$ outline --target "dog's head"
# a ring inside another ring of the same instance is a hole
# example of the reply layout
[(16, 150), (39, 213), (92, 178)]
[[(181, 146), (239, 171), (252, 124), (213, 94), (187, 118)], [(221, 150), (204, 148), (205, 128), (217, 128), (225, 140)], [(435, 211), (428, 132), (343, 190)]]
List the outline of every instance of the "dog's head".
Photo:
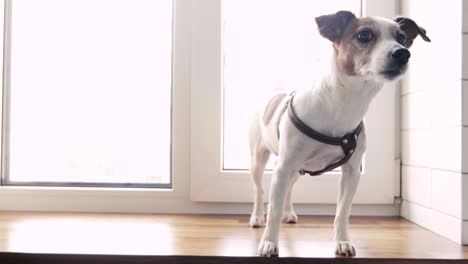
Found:
[(375, 17), (370, 17), (358, 18), (352, 13), (348, 11), (340, 11), (336, 13), (315, 18), (320, 34), (332, 42), (337, 55), (336, 62), (341, 71), (350, 76), (360, 76), (367, 78), (386, 80), (395, 80), (406, 71), (408, 61), (410, 57), (410, 53), (408, 49), (412, 44), (415, 38), (419, 35), (426, 41), (430, 41), (426, 34), (426, 31), (409, 18), (399, 17), (393, 20)]

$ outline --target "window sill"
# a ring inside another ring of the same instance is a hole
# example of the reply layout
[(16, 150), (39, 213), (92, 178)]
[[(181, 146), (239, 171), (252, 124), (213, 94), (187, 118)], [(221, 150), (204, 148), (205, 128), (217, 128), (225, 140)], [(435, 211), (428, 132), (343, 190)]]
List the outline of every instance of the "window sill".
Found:
[[(16, 186), (4, 186), (0, 188), (0, 210), (13, 211), (46, 211), (91, 212), (116, 212), (129, 213), (167, 211), (178, 206), (185, 197), (182, 192), (177, 192), (172, 189), (140, 188), (108, 188), (74, 187), (58, 187)], [(159, 202), (164, 199), (164, 203)]]

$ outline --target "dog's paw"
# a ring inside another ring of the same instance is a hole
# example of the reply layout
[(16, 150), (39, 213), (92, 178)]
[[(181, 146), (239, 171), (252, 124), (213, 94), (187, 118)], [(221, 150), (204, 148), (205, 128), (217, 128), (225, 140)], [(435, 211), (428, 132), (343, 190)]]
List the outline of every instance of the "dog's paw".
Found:
[(282, 222), (285, 223), (293, 224), (297, 223), (298, 219), (298, 217), (295, 213), (294, 211), (286, 211), (283, 213), (283, 217)]
[(249, 225), (250, 227), (255, 228), (261, 227), (265, 225), (265, 217), (262, 213), (261, 215), (252, 214), (249, 221)]
[(356, 252), (354, 246), (348, 241), (338, 241), (336, 247), (335, 254), (341, 256), (355, 256), (356, 254)]
[(277, 256), (278, 254), (278, 248), (277, 243), (272, 242), (267, 240), (262, 240), (262, 241), (259, 245), (258, 250), (258, 254), (261, 256), (271, 257), (272, 256)]

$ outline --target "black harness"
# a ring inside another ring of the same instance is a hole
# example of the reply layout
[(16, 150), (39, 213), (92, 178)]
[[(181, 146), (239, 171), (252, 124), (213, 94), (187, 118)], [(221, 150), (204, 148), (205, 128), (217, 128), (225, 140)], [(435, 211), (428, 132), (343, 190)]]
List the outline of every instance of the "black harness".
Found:
[[(300, 131), (305, 135), (315, 140), (325, 144), (340, 146), (343, 150), (345, 156), (340, 160), (327, 166), (323, 169), (316, 171), (310, 171), (302, 169), (299, 170), (300, 175), (308, 174), (311, 176), (317, 176), (330, 171), (342, 165), (348, 161), (351, 157), (355, 150), (357, 145), (357, 140), (361, 131), (363, 127), (363, 122), (361, 121), (357, 128), (353, 131), (347, 134), (342, 137), (332, 137), (324, 135), (316, 131), (308, 126), (299, 119), (294, 110), (293, 105), (293, 100), (295, 93), (294, 91), (286, 102), (279, 119), (280, 120), (285, 111), (288, 110), (288, 115), (293, 125)], [(278, 139), (279, 137), (279, 121), (278, 123)]]

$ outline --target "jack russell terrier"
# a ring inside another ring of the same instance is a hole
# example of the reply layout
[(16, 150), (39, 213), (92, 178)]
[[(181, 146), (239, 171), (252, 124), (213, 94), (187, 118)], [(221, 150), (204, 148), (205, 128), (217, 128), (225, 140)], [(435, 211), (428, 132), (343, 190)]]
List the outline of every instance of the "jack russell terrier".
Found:
[(393, 20), (375, 17), (358, 18), (350, 11), (340, 11), (334, 14), (326, 15), (315, 18), (320, 34), (333, 43), (333, 54), (330, 69), (309, 89), (290, 94), (278, 90), (257, 113), (251, 125), (249, 133), (251, 156), (251, 166), (250, 170), (254, 184), (254, 207), (249, 223), (251, 227), (259, 227), (265, 224), (262, 181), (264, 170), (271, 153), (278, 157), (272, 178), (266, 227), (258, 248), (259, 256), (270, 256), (278, 254), (278, 240), (281, 222), (295, 223), (298, 218), (294, 211), (291, 196), (292, 189), (299, 176), (305, 174), (318, 175), (341, 166), (342, 174), (339, 183), (336, 214), (334, 222), (334, 238), (337, 242), (335, 254), (353, 257), (356, 253), (348, 235), (348, 221), (354, 196), (359, 182), (361, 162), (366, 146), (366, 136), (362, 121), (371, 101), (386, 82), (395, 81), (406, 71), (410, 53), (408, 49), (418, 35), (429, 42), (426, 31), (409, 18), (399, 17)]

